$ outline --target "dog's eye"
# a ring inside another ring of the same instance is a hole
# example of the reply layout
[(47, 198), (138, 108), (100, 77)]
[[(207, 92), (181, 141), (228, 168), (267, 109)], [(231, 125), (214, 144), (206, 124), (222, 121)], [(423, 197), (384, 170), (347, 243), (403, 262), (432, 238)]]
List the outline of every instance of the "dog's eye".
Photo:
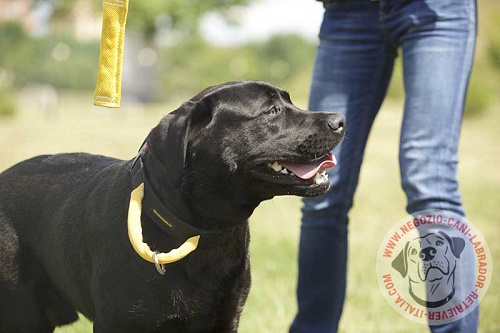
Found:
[(411, 251), (411, 255), (416, 255), (417, 254), (417, 250), (416, 249), (412, 249)]
[(444, 242), (440, 240), (437, 240), (436, 242), (436, 246), (440, 246), (444, 245)]
[(281, 110), (282, 109), (274, 105), (265, 113), (267, 114), (271, 114), (271, 115), (280, 113)]

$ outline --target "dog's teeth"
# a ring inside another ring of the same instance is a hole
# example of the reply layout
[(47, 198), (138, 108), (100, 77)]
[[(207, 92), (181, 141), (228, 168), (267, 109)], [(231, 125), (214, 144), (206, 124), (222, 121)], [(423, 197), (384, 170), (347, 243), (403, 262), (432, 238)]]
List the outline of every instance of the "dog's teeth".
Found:
[(328, 181), (328, 174), (327, 176), (326, 171), (324, 171), (320, 173), (319, 172), (315, 174), (314, 178), (313, 179), (316, 184), (320, 184), (324, 183)]
[(274, 171), (279, 172), (283, 169), (281, 165), (277, 162), (276, 161), (270, 166)]
[(287, 174), (288, 176), (289, 172), (286, 168), (283, 168), (280, 172), (280, 173), (285, 174)]
[(316, 184), (319, 184), (320, 183), (320, 179), (321, 179), (319, 174), (318, 173), (316, 174), (315, 175), (313, 179)]

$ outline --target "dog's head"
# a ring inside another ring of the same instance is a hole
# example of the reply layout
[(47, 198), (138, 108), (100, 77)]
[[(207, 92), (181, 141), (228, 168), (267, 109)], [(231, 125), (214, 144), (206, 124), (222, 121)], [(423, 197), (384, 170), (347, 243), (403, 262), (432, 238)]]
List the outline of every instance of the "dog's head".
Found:
[(392, 266), (404, 277), (408, 277), (410, 290), (421, 299), (426, 299), (430, 302), (435, 301), (439, 301), (439, 298), (448, 296), (453, 290), (454, 286), (454, 273), (456, 266), (456, 262), (463, 250), (466, 242), (460, 237), (451, 237), (443, 231), (435, 233), (430, 233), (424, 236), (416, 238), (406, 243), (405, 247), (392, 262)]
[(311, 196), (325, 193), (329, 187), (329, 182), (323, 171), (336, 163), (330, 152), (342, 139), (344, 134), (345, 119), (341, 114), (322, 112), (307, 112), (293, 105), (288, 93), (268, 83), (252, 81), (232, 82), (207, 88), (166, 116), (151, 132), (147, 140), (151, 152), (162, 164), (166, 172), (166, 181), (182, 188), (191, 208), (216, 204), (231, 212), (237, 207), (253, 206), (252, 210), (261, 201), (277, 195), (292, 194), (302, 196)]

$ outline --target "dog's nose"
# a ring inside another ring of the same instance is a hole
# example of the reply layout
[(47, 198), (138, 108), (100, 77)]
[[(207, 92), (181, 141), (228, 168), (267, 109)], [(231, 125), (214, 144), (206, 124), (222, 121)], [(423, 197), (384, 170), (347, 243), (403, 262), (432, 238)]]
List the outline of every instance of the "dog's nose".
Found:
[(420, 257), (424, 262), (429, 261), (431, 261), (435, 256), (436, 252), (437, 252), (435, 248), (431, 247), (429, 247), (422, 249), (420, 252)]
[(344, 134), (343, 133), (345, 129), (345, 116), (337, 113), (335, 114), (334, 114), (329, 117), (327, 122), (328, 126), (331, 130), (340, 134)]

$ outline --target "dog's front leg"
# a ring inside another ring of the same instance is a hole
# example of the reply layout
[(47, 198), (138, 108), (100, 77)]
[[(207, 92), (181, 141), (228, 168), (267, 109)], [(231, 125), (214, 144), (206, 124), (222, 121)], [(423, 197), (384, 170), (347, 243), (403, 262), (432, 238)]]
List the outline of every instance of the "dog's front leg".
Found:
[(239, 322), (241, 314), (249, 293), (251, 282), (250, 262), (247, 257), (244, 270), (237, 281), (235, 281), (230, 297), (226, 300), (220, 309), (216, 324), (214, 328), (209, 332), (216, 333), (234, 333), (238, 332)]

